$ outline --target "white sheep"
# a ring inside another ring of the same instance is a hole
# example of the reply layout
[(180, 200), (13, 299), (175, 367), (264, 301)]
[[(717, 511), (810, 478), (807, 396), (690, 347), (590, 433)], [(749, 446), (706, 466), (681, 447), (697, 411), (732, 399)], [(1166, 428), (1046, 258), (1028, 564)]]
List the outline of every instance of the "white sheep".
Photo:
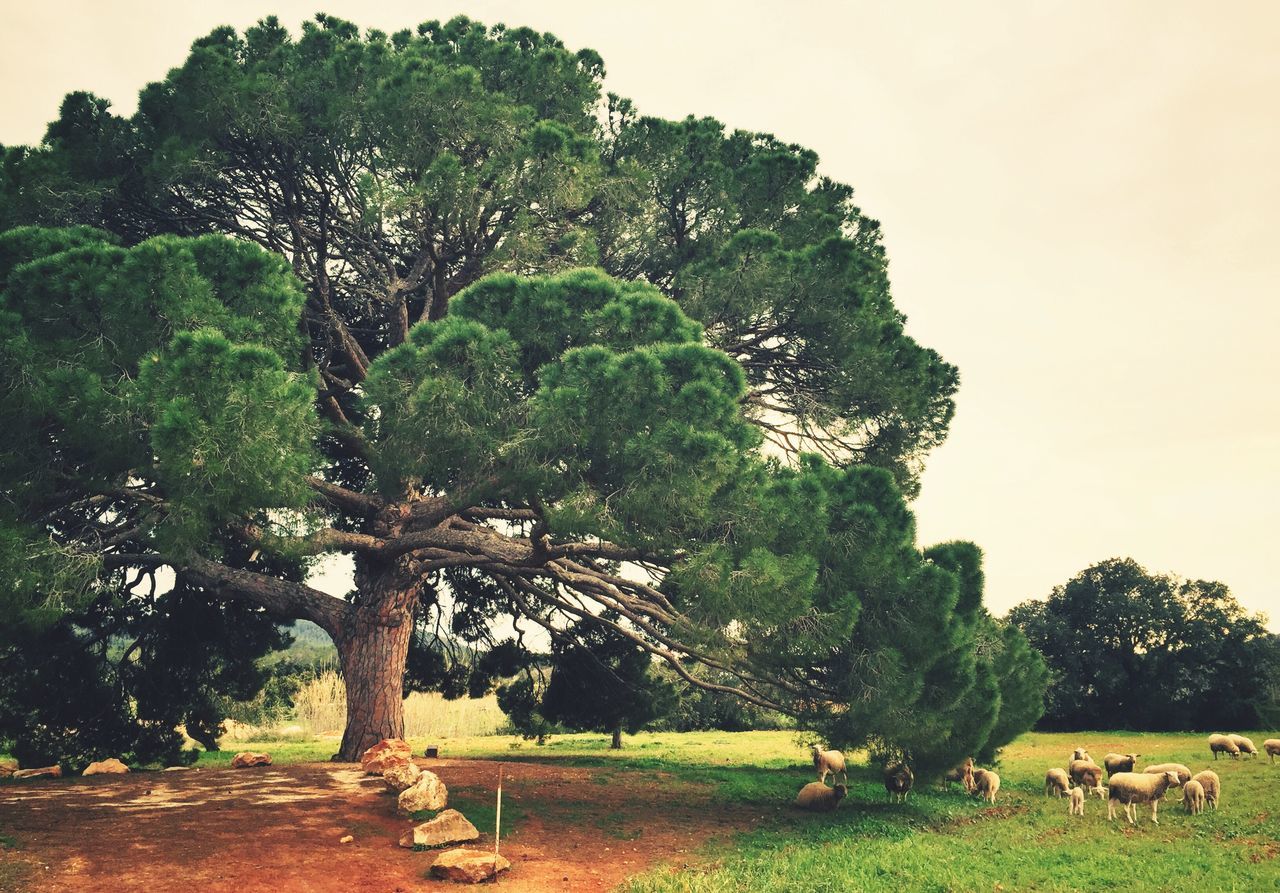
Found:
[(843, 781), (847, 786), (847, 775), (845, 759), (843, 753), (837, 750), (823, 750), (817, 745), (812, 746), (813, 764), (819, 775), (819, 781), (824, 783), (828, 774), (832, 775), (834, 784), (836, 773), (843, 776)]
[(1069, 815), (1075, 815), (1084, 816), (1084, 806), (1085, 798), (1084, 789), (1077, 787), (1070, 790)]
[(1084, 747), (1078, 747), (1073, 751), (1072, 760), (1080, 760), (1088, 762), (1094, 762)]
[(973, 773), (975, 787), (973, 792), (994, 805), (1000, 786), (1000, 778), (998, 774), (991, 770), (975, 769)]
[(1242, 757), (1247, 756), (1257, 757), (1258, 753), (1257, 748), (1249, 738), (1236, 734), (1231, 734), (1227, 736), (1233, 744), (1237, 746)]
[(1183, 785), (1183, 804), (1190, 815), (1197, 815), (1204, 810), (1206, 799), (1206, 791), (1200, 783), (1193, 779)]
[(1125, 754), (1109, 753), (1104, 756), (1104, 764), (1108, 777), (1119, 772), (1130, 772), (1134, 771), (1137, 758), (1142, 755), (1138, 753)]
[(1270, 762), (1274, 765), (1276, 756), (1280, 755), (1280, 739), (1266, 739), (1263, 746), (1265, 751), (1269, 756)]
[(821, 782), (810, 782), (802, 787), (798, 793), (794, 805), (800, 808), (813, 811), (825, 812), (834, 810), (838, 804), (847, 794), (847, 787), (842, 784), (837, 784), (830, 788)]
[(1211, 770), (1205, 770), (1196, 774), (1192, 780), (1200, 785), (1204, 792), (1207, 803), (1215, 809), (1218, 808), (1221, 788), (1219, 776)]
[(1220, 753), (1225, 753), (1234, 759), (1238, 758), (1240, 753), (1237, 745), (1231, 741), (1229, 736), (1221, 734), (1214, 734), (1209, 737), (1209, 747), (1216, 761)]
[(1131, 824), (1136, 824), (1135, 815), (1135, 806), (1140, 803), (1152, 803), (1152, 823), (1158, 824), (1158, 805), (1168, 788), (1178, 784), (1178, 774), (1170, 770), (1158, 774), (1152, 773), (1118, 773), (1110, 779), (1108, 803), (1108, 819), (1113, 821), (1115, 814), (1115, 803), (1124, 804), (1126, 816)]
[(1047, 771), (1045, 778), (1045, 796), (1051, 795), (1060, 797), (1066, 795), (1071, 788), (1070, 780), (1065, 769), (1054, 768)]
[(1147, 774), (1154, 774), (1158, 775), (1169, 771), (1174, 772), (1177, 778), (1175, 785), (1180, 786), (1184, 785), (1192, 779), (1192, 774), (1189, 768), (1182, 764), (1170, 763), (1153, 764), (1142, 771)]
[(1069, 766), (1069, 775), (1073, 783), (1090, 789), (1101, 799), (1104, 795), (1101, 783), (1103, 769), (1090, 760), (1072, 760)]

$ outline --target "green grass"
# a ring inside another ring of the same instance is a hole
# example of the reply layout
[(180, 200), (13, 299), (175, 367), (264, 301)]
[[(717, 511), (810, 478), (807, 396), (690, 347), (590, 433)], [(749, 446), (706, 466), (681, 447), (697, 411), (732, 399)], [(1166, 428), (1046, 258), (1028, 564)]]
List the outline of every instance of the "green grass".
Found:
[[(606, 735), (561, 735), (541, 747), (502, 736), (411, 741), (416, 754), (429, 744), (439, 744), (442, 757), (481, 758), (510, 763), (529, 761), (595, 768), (602, 785), (624, 773), (706, 784), (720, 802), (760, 807), (756, 828), (707, 847), (703, 864), (675, 872), (662, 867), (630, 880), (625, 893), (715, 893), (744, 890), (829, 891), (1185, 891), (1280, 891), (1280, 769), (1263, 758), (1246, 761), (1212, 760), (1203, 735), (1104, 732), (1026, 735), (1005, 750), (999, 769), (1003, 784), (995, 810), (965, 795), (919, 782), (907, 805), (888, 805), (877, 771), (858, 754), (850, 771), (850, 796), (834, 814), (807, 815), (788, 808), (796, 790), (812, 776), (802, 741), (794, 732), (647, 734), (626, 737), (624, 750), (610, 751)], [(1142, 809), (1137, 827), (1106, 820), (1106, 802), (1090, 798), (1083, 818), (1067, 816), (1066, 801), (1042, 796), (1045, 770), (1065, 766), (1076, 745), (1085, 745), (1097, 761), (1108, 751), (1143, 753), (1138, 765), (1180, 761), (1195, 771), (1212, 767), (1223, 778), (1222, 808), (1191, 818), (1172, 795), (1162, 803), (1158, 827)], [(279, 764), (327, 759), (337, 745), (331, 742), (237, 744), (238, 749), (266, 749)], [(570, 805), (545, 803), (527, 798), (504, 802), (503, 835), (517, 834), (526, 810), (553, 814), (558, 821), (575, 821)], [(493, 824), (493, 802), (464, 788), (452, 793), (456, 804), (487, 835)], [(612, 815), (591, 817), (619, 840), (638, 833), (621, 803)], [(202, 755), (200, 765), (225, 764), (235, 751)], [(1258, 743), (1275, 732), (1246, 733)]]

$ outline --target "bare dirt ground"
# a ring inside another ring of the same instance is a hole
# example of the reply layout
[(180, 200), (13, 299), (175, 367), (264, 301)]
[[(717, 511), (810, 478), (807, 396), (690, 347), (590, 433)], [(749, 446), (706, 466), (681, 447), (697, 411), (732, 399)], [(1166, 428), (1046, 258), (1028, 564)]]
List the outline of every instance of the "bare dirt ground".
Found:
[[(382, 893), (456, 887), (425, 877), (435, 854), (400, 848), (396, 841), (413, 822), (396, 814), (396, 799), (384, 791), (382, 780), (362, 775), (357, 765), (311, 763), (243, 770), (211, 769), (10, 783), (0, 786), (0, 834), (14, 842), (0, 849), (0, 890), (49, 891), (246, 893), (270, 890), (309, 893)], [(648, 773), (524, 763), (505, 763), (502, 854), (513, 863), (497, 884), (510, 891), (603, 891), (656, 864), (693, 862), (695, 850), (711, 837), (754, 826), (762, 818), (757, 811), (711, 804), (711, 788)], [(439, 774), (450, 790), (451, 805), (492, 804), (497, 780), (497, 763), (471, 760), (418, 761)], [(472, 809), (482, 838), (471, 846), (492, 848), (491, 805), (487, 827), (481, 826), (480, 809)], [(348, 833), (355, 841), (338, 843)]]

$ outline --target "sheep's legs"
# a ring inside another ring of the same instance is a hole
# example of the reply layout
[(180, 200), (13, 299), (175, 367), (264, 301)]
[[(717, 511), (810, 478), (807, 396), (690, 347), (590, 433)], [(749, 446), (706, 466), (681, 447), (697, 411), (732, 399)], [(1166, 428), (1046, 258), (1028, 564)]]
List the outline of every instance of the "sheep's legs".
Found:
[(1153, 824), (1159, 824), (1157, 815), (1159, 802), (1159, 799), (1154, 799), (1152, 802), (1152, 820)]

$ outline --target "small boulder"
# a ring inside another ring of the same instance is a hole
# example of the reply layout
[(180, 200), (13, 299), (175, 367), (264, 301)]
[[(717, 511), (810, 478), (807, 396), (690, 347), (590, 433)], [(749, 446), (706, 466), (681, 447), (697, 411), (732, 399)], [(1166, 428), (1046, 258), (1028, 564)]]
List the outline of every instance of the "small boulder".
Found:
[(345, 844), (350, 843), (354, 841), (354, 835), (346, 835), (341, 837), (339, 841), (340, 844)]
[(386, 768), (395, 763), (408, 761), (412, 760), (412, 752), (407, 742), (401, 739), (384, 739), (366, 750), (361, 756), (362, 769), (366, 774), (375, 775), (382, 775)]
[(437, 847), (479, 839), (479, 833), (475, 826), (455, 809), (446, 809), (430, 820), (416, 826), (401, 837), (399, 843), (401, 847), (411, 848), (415, 846)]
[(272, 759), (270, 755), (266, 753), (248, 752), (239, 752), (233, 758), (231, 762), (231, 767), (235, 769), (240, 769), (261, 766), (268, 766), (272, 765)]
[(411, 787), (418, 779), (422, 771), (415, 763), (408, 761), (391, 763), (383, 772), (383, 779), (389, 791), (397, 794)]
[(18, 779), (41, 777), (47, 777), (58, 778), (62, 777), (62, 770), (60, 765), (54, 765), (49, 767), (35, 768), (15, 771), (11, 777)]
[(127, 765), (115, 758), (111, 758), (103, 761), (89, 763), (81, 775), (88, 776), (100, 774), (124, 774), (130, 771)]
[(499, 854), (475, 849), (462, 848), (443, 852), (435, 861), (430, 870), (433, 877), (467, 883), (478, 883), (494, 878), (500, 872), (510, 868), (510, 862)]
[(447, 788), (437, 775), (429, 771), (422, 770), (413, 785), (399, 794), (398, 807), (401, 812), (408, 814), (424, 810), (433, 811), (443, 809), (447, 804)]

